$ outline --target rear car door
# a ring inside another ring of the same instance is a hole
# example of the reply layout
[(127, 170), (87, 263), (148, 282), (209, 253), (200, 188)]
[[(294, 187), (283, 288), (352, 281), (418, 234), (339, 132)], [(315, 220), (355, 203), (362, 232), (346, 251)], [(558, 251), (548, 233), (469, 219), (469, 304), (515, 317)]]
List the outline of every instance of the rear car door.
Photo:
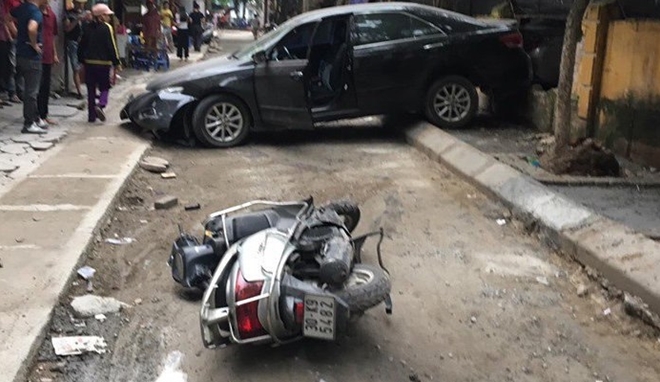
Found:
[(262, 119), (267, 124), (276, 126), (304, 128), (313, 126), (307, 95), (305, 72), (308, 62), (308, 51), (316, 23), (312, 22), (298, 26), (282, 37), (282, 39), (266, 52), (268, 60), (255, 66), (254, 76), (256, 97)]
[[(400, 12), (385, 12), (358, 14), (354, 16), (352, 35), (355, 86), (360, 110), (365, 113), (378, 113), (409, 109), (417, 106), (422, 78), (429, 68), (429, 46), (435, 46), (446, 38), (445, 34), (437, 27), (426, 21), (402, 11)], [(436, 54), (438, 49), (432, 49)]]

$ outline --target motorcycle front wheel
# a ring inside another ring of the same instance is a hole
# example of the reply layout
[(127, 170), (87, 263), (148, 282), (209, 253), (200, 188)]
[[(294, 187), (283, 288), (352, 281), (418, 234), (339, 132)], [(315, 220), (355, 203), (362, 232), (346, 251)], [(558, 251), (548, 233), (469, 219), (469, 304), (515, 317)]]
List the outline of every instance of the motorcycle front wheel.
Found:
[(341, 290), (334, 292), (341, 299), (348, 304), (351, 313), (361, 313), (379, 304), (384, 301), (391, 290), (391, 282), (389, 277), (384, 270), (379, 267), (368, 264), (356, 264)]

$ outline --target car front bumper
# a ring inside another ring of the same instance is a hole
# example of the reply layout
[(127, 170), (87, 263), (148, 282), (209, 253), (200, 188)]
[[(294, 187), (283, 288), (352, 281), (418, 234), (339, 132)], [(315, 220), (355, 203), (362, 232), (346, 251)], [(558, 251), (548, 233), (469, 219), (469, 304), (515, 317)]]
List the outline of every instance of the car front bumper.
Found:
[(121, 111), (119, 116), (123, 120), (128, 119), (142, 128), (154, 131), (163, 132), (169, 130), (173, 119), (178, 110), (190, 103), (196, 101), (196, 98), (182, 93), (176, 93), (164, 91), (148, 91), (131, 98)]

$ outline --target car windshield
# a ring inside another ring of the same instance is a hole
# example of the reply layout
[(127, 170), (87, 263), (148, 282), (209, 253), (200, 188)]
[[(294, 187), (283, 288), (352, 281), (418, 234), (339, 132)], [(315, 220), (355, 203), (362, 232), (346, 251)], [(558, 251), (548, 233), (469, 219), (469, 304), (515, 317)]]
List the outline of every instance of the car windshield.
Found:
[(290, 22), (294, 20), (290, 20), (279, 26), (277, 29), (276, 29), (264, 35), (260, 38), (254, 42), (239, 50), (230, 55), (234, 58), (240, 59), (250, 57), (256, 53), (267, 48), (272, 42), (277, 41), (283, 36), (290, 31), (292, 26), (296, 22)]

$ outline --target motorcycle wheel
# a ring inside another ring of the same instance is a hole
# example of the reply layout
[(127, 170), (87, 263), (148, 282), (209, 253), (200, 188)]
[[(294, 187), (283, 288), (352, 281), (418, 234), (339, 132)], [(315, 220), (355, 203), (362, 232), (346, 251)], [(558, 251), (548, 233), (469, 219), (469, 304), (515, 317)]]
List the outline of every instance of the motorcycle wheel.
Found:
[(322, 207), (334, 210), (342, 219), (348, 231), (352, 233), (357, 226), (359, 222), (361, 214), (360, 210), (357, 204), (351, 201), (345, 200), (328, 203)]
[(379, 304), (384, 301), (391, 290), (391, 282), (389, 277), (382, 268), (367, 264), (356, 264), (353, 270), (344, 284), (343, 289), (334, 293), (345, 302), (349, 305), (349, 309), (352, 314), (361, 313)]

